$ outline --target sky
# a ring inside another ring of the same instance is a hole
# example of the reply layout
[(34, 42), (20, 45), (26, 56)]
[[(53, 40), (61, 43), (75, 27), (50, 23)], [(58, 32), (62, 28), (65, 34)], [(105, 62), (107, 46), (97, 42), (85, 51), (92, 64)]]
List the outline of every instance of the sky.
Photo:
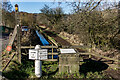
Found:
[[(31, 13), (40, 13), (40, 9), (42, 9), (43, 8), (45, 4), (49, 6), (51, 8), (55, 8), (59, 6), (58, 3), (59, 2), (52, 3), (54, 2), (11, 2), (12, 6), (13, 4), (13, 8), (14, 10), (14, 5), (17, 4), (18, 4), (19, 8), (19, 12), (20, 11)], [(67, 5), (69, 4), (63, 3), (59, 5), (63, 8), (64, 13), (68, 14), (69, 13), (71, 12), (72, 8), (69, 6)]]
[[(68, 14), (72, 12), (72, 7), (68, 6), (69, 5), (64, 2), (68, 1), (66, 2), (71, 2), (76, 1), (76, 2), (80, 0), (8, 0), (6, 1), (10, 1), (13, 6), (13, 11), (14, 9), (14, 5), (17, 4), (18, 4), (19, 8), (19, 12), (20, 11), (31, 13), (40, 13), (40, 9), (42, 9), (43, 8), (45, 4), (49, 6), (51, 8), (59, 7), (58, 6), (58, 1), (62, 2), (62, 4), (60, 5), (63, 9), (64, 13)], [(118, 2), (120, 0), (103, 0), (103, 2), (105, 1), (112, 2), (116, 2), (114, 1)], [(81, 0), (79, 1), (86, 2), (90, 0), (88, 0)], [(95, 1), (100, 1), (98, 0), (97, 0)]]

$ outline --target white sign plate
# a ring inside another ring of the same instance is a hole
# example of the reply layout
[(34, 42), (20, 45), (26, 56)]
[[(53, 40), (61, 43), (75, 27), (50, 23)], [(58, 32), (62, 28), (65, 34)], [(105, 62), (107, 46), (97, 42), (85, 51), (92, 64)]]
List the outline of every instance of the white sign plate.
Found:
[(39, 59), (42, 60), (48, 59), (47, 55), (43, 55), (45, 56), (40, 56)]
[(29, 59), (35, 60), (36, 59), (43, 60), (48, 59), (47, 56), (48, 54), (47, 49), (35, 50), (37, 49), (30, 49), (29, 52)]
[(34, 59), (32, 60), (37, 59), (37, 55), (38, 51), (39, 50), (31, 49), (29, 51), (29, 59)]
[(47, 50), (48, 49), (43, 49), (39, 50), (39, 53), (37, 53), (41, 56), (42, 55), (48, 55)]
[(38, 55), (38, 59), (43, 60), (48, 59), (47, 56), (48, 54), (47, 49), (41, 49), (40, 51), (39, 49)]
[(77, 52), (73, 49), (60, 49), (60, 53), (75, 53)]

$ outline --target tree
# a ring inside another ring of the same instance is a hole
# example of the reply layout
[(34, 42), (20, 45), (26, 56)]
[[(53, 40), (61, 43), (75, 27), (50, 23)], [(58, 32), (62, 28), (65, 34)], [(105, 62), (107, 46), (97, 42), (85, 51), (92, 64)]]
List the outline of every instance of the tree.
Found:
[(12, 6), (10, 2), (3, 2), (2, 5), (2, 21), (3, 25), (11, 27), (14, 27), (15, 23), (15, 16), (13, 11), (12, 13)]
[[(80, 6), (83, 4), (84, 4), (84, 3), (76, 2), (71, 3), (69, 4), (73, 6), (73, 9), (75, 13), (69, 15), (65, 21), (64, 19), (64, 24), (66, 27), (66, 31), (69, 33), (74, 34), (78, 34), (80, 36), (80, 40), (85, 44), (91, 44), (92, 47), (98, 47), (104, 49), (104, 47), (114, 47), (114, 49), (116, 45), (115, 42), (116, 44), (115, 40), (117, 35), (118, 37), (119, 31), (118, 25), (117, 22), (118, 22), (117, 9), (115, 8), (110, 7), (112, 8), (110, 8), (108, 4), (108, 7), (106, 3), (106, 5), (107, 7), (101, 10), (95, 9), (99, 7), (101, 0), (100, 1), (95, 3), (95, 2), (92, 1), (90, 2), (85, 3), (85, 5), (84, 6)], [(101, 6), (100, 6), (100, 7), (104, 8)], [(111, 4), (113, 4), (112, 2)], [(115, 6), (114, 4), (113, 6)]]
[(83, 12), (81, 11), (90, 12), (99, 6), (102, 0), (97, 1), (97, 2), (93, 0), (91, 0), (87, 2), (81, 2), (80, 0), (77, 2), (67, 2), (67, 4), (73, 7), (73, 11), (76, 13)]
[(53, 25), (53, 29), (55, 29), (56, 24), (59, 22), (63, 15), (64, 14), (62, 8), (61, 7), (53, 8), (49, 8), (49, 6), (45, 5), (40, 11), (45, 15), (47, 19), (50, 23), (49, 25)]
[[(118, 44), (120, 41), (118, 36), (120, 32), (120, 30), (118, 26), (118, 22), (119, 18), (117, 14), (118, 14), (117, 9), (115, 4), (111, 3), (112, 5), (112, 6), (107, 3), (105, 3), (105, 8), (102, 1), (102, 4), (100, 0), (97, 2), (90, 0), (90, 2), (83, 3), (81, 2), (73, 2), (68, 4), (73, 7), (74, 13), (69, 14), (65, 15), (57, 15), (59, 16), (58, 18), (56, 14), (59, 14), (59, 9), (58, 11), (56, 10), (57, 8), (52, 9), (47, 6), (47, 4), (42, 10), (41, 8), (41, 12), (45, 15), (47, 19), (51, 24), (55, 26), (55, 29), (58, 33), (58, 31), (62, 31), (62, 30), (67, 32), (71, 34), (75, 34), (79, 35), (80, 39), (80, 41), (87, 45), (91, 45), (93, 48), (98, 47), (102, 49), (109, 48), (113, 48), (111, 47), (118, 48)], [(102, 8), (104, 9), (101, 9)]]

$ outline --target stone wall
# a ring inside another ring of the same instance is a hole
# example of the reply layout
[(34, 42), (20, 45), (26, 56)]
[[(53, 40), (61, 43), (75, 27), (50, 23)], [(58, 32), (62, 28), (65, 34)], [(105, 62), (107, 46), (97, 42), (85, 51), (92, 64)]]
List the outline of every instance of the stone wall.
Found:
[(80, 62), (79, 54), (74, 53), (72, 54), (63, 54), (59, 55), (59, 73), (71, 73), (69, 74), (74, 73), (79, 73), (79, 60)]

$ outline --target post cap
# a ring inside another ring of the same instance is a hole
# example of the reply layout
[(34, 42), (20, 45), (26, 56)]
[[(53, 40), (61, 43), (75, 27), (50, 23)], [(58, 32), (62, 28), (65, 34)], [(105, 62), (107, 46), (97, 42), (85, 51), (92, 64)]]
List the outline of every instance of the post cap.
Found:
[(36, 49), (41, 49), (41, 46), (40, 45), (36, 45), (35, 48)]
[(15, 11), (18, 11), (18, 6), (19, 5), (15, 4)]

